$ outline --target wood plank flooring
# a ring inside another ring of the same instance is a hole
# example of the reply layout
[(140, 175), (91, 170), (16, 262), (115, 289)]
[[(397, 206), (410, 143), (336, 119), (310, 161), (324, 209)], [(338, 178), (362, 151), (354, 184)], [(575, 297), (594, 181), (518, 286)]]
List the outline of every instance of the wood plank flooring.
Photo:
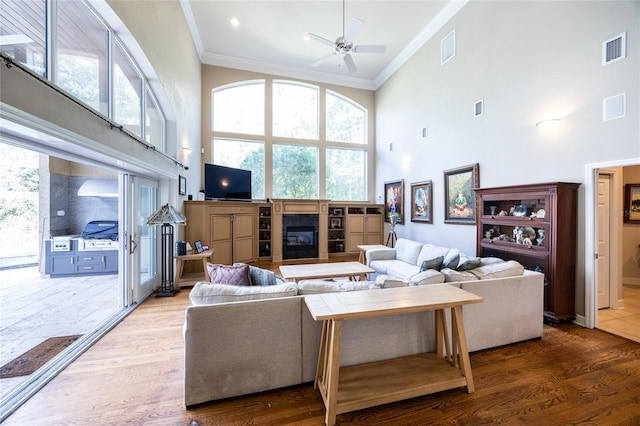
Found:
[[(192, 419), (204, 425), (323, 425), (324, 410), (320, 394), (309, 384), (208, 403), (186, 411), (183, 405), (183, 348), (182, 329), (189, 290), (185, 288), (174, 298), (150, 298), (5, 421), (6, 425), (50, 425), (54, 424), (103, 425), (141, 424), (148, 425), (188, 425)], [(476, 392), (468, 395), (461, 388), (368, 409), (339, 415), (337, 424), (380, 425), (415, 425), (438, 424), (479, 425), (497, 424), (522, 425), (640, 425), (640, 344), (600, 331), (563, 323), (556, 327), (544, 327), (544, 338), (470, 354)]]

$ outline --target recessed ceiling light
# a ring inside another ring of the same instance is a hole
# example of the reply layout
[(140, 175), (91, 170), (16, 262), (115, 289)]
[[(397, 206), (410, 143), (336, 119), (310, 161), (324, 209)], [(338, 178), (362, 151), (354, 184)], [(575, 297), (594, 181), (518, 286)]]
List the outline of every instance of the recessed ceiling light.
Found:
[(236, 27), (239, 26), (239, 22), (238, 19), (234, 18), (233, 17), (230, 21), (232, 25), (232, 26)]
[(309, 41), (310, 39), (311, 38), (307, 35), (306, 35), (303, 37), (305, 41)]

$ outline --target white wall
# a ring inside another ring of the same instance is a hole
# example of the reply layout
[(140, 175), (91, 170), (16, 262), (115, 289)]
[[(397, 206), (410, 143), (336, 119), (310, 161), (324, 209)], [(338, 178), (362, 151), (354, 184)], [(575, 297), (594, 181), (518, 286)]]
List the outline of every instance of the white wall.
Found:
[[(480, 164), (480, 187), (487, 187), (556, 181), (584, 182), (585, 164), (637, 157), (639, 153), (639, 76), (640, 3), (609, 1), (499, 2), (471, 1), (376, 92), (377, 193), (382, 195), (383, 182), (400, 178), (405, 180), (405, 225), (396, 226), (396, 235), (442, 245), (457, 247), (469, 254), (475, 253), (475, 226), (444, 224), (443, 170), (476, 163)], [(406, 213), (410, 207), (410, 182), (433, 180), (433, 224), (411, 223)], [(576, 307), (578, 314), (584, 314), (584, 190), (581, 186), (576, 220), (578, 228)], [(603, 66), (601, 58), (602, 42), (627, 31), (627, 59)], [(625, 92), (627, 117), (607, 122), (602, 121), (602, 98)], [(453, 29), (456, 33), (456, 56), (444, 65), (440, 65), (440, 41)], [(562, 117), (562, 127), (552, 132), (542, 132), (534, 123), (553, 117)], [(484, 116), (473, 118), (473, 105), (480, 99), (484, 100)], [(421, 140), (420, 133), (423, 126), (428, 126), (428, 138)]]

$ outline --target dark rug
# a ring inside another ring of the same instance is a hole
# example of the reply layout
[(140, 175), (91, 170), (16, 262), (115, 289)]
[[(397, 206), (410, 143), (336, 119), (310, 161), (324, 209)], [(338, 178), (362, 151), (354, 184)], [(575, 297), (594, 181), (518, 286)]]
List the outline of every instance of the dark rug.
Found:
[(82, 335), (54, 337), (48, 339), (6, 364), (0, 367), (0, 379), (29, 375), (31, 374), (78, 339)]

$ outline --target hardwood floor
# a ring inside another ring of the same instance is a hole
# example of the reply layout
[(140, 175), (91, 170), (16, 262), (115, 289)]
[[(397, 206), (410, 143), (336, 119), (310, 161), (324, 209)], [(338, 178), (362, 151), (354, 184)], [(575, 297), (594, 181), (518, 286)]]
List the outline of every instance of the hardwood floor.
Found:
[[(208, 403), (189, 410), (183, 407), (183, 351), (182, 328), (189, 289), (185, 288), (175, 298), (150, 298), (114, 329), (61, 373), (5, 421), (6, 425), (73, 424), (111, 425), (134, 424), (157, 425), (188, 425), (193, 419), (204, 425), (321, 425), (325, 416), (320, 394), (309, 384)], [(379, 425), (395, 424), (408, 425), (442, 424), (483, 425), (495, 423), (513, 425), (640, 425), (640, 344), (597, 330), (586, 329), (572, 324), (561, 324), (557, 327), (544, 327), (544, 338), (470, 354), (476, 391), (467, 395), (462, 388), (338, 416), (338, 424)]]

